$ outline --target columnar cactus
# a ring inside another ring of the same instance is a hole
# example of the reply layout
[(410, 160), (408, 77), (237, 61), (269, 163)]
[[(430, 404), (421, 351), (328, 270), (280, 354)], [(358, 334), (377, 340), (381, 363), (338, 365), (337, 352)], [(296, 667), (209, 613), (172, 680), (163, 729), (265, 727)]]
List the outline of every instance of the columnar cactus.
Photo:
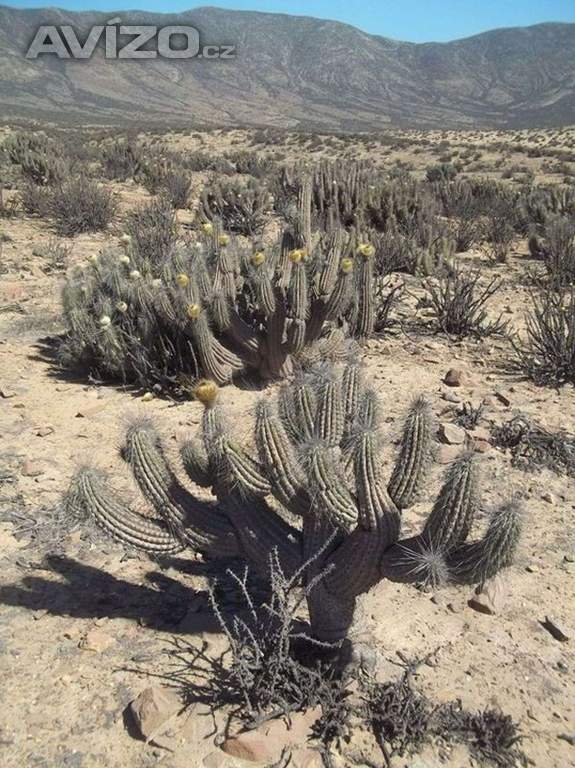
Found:
[[(241, 556), (265, 573), (271, 552), (275, 549), (282, 567), (290, 576), (301, 570), (308, 581), (324, 574), (310, 594), (308, 605), (312, 632), (321, 641), (342, 641), (351, 626), (357, 597), (383, 579), (439, 584), (446, 580), (461, 583), (482, 582), (510, 564), (520, 533), (520, 514), (515, 504), (507, 504), (494, 513), (482, 538), (467, 542), (479, 504), (477, 458), (465, 452), (450, 468), (421, 533), (401, 540), (401, 515), (424, 491), (434, 432), (431, 408), (424, 398), (417, 399), (408, 411), (399, 452), (389, 483), (384, 478), (381, 461), (380, 406), (376, 394), (366, 386), (358, 364), (349, 363), (341, 370), (324, 362), (283, 385), (275, 397), (264, 396), (256, 407), (252, 449), (234, 437), (217, 400), (217, 385), (203, 380), (195, 392), (205, 407), (199, 436), (187, 441), (181, 449), (182, 466), (192, 483), (212, 490), (213, 501), (202, 500), (169, 464), (156, 431), (148, 421), (134, 424), (128, 431), (122, 457), (127, 461), (142, 492), (157, 514), (147, 517), (126, 505), (94, 469), (82, 469), (75, 477), (67, 499), (73, 511), (92, 517), (102, 529), (128, 544), (153, 553), (172, 552), (189, 546), (211, 557)], [(311, 559), (311, 567), (301, 569)]]
[(91, 368), (96, 374), (174, 389), (191, 377), (203, 375), (222, 385), (248, 370), (265, 379), (283, 378), (293, 370), (294, 361), (309, 363), (316, 359), (335, 359), (346, 351), (345, 337), (351, 333), (363, 339), (369, 336), (373, 328), (373, 293), (372, 265), (373, 249), (336, 230), (315, 246), (312, 240), (310, 217), (310, 187), (304, 184), (299, 196), (298, 216), (282, 236), (277, 248), (266, 249), (256, 240), (251, 247), (242, 247), (221, 230), (219, 222), (204, 222), (198, 241), (174, 247), (155, 261), (147, 249), (126, 237), (122, 250), (109, 252), (93, 258), (90, 264), (74, 271), (65, 287), (62, 301), (70, 329), (61, 349), (63, 362)]

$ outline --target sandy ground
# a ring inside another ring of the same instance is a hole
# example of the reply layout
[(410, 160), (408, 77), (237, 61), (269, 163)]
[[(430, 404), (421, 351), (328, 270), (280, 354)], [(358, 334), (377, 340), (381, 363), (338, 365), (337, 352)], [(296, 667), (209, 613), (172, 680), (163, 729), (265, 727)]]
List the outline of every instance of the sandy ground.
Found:
[[(170, 450), (200, 422), (201, 406), (194, 402), (142, 401), (142, 394), (67, 378), (53, 365), (54, 335), (60, 330), (59, 295), (63, 274), (45, 274), (45, 263), (33, 251), (51, 236), (45, 223), (20, 216), (2, 222), (9, 239), (2, 247), (0, 283), (0, 511), (5, 522), (0, 522), (0, 672), (1, 676), (0, 761), (1, 768), (83, 768), (231, 766), (249, 765), (225, 756), (214, 743), (207, 718), (196, 717), (168, 748), (135, 740), (123, 721), (126, 705), (158, 676), (169, 675), (170, 662), (165, 652), (191, 628), (213, 630), (213, 623), (201, 611), (191, 624), (186, 615), (206, 585), (201, 566), (191, 555), (160, 562), (125, 553), (119, 546), (81, 529), (56, 534), (48, 523), (76, 465), (87, 458), (125, 478), (118, 456), (122, 427), (130, 413), (144, 413), (154, 417)], [(437, 594), (420, 592), (411, 587), (382, 583), (363, 599), (357, 627), (372, 638), (380, 658), (379, 674), (397, 674), (397, 651), (416, 658), (435, 651), (431, 661), (418, 671), (417, 684), (440, 702), (459, 697), (469, 709), (497, 706), (518, 720), (524, 737), (523, 748), (535, 767), (558, 768), (575, 765), (575, 747), (562, 737), (575, 734), (573, 685), (573, 605), (575, 484), (548, 471), (530, 475), (511, 467), (511, 456), (493, 447), (482, 456), (483, 500), (486, 511), (517, 491), (525, 501), (525, 531), (517, 563), (499, 579), (495, 613), (487, 616), (469, 607), (470, 590), (449, 588)], [(547, 427), (575, 429), (575, 399), (572, 388), (556, 391), (509, 379), (499, 369), (510, 349), (505, 341), (452, 345), (444, 336), (408, 327), (386, 340), (370, 342), (364, 354), (368, 375), (383, 398), (389, 444), (384, 459), (391, 464), (403, 408), (414, 394), (426, 392), (441, 420), (451, 420), (454, 406), (445, 395), (478, 404), (487, 399), (480, 427), (503, 423), (516, 411), (528, 412)], [(520, 327), (527, 289), (522, 276), (529, 262), (520, 248), (509, 268), (491, 268), (479, 254), (467, 256), (489, 274), (502, 274), (506, 284), (491, 306)], [(221, 396), (239, 430), (247, 434), (257, 392), (229, 387)], [(394, 759), (393, 766), (464, 768), (473, 764), (465, 750), (442, 756), (431, 747), (420, 757)], [(73, 238), (71, 262), (80, 261), (114, 238), (112, 233)], [(446, 467), (436, 464), (429, 499), (408, 512), (405, 531), (418, 527)], [(450, 367), (462, 368), (468, 377), (464, 386), (451, 390), (441, 382)], [(541, 624), (550, 615), (570, 636), (568, 642), (558, 642)], [(122, 202), (132, 205), (139, 195), (129, 185), (117, 185)], [(221, 635), (209, 630), (199, 635), (217, 649), (222, 647)], [(372, 755), (373, 765), (384, 765), (381, 756)], [(493, 396), (502, 392), (510, 406)]]

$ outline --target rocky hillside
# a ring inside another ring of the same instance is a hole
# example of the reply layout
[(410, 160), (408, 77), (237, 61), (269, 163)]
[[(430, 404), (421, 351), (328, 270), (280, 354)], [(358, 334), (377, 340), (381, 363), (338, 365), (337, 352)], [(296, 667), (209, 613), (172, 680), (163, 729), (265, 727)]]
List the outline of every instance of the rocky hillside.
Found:
[(346, 24), (296, 16), (202, 8), (174, 16), (136, 12), (118, 14), (126, 24), (191, 24), (200, 30), (202, 43), (235, 44), (238, 57), (225, 61), (156, 59), (140, 61), (106, 60), (100, 48), (89, 62), (45, 56), (32, 61), (23, 57), (40, 24), (70, 25), (79, 30), (106, 23), (115, 14), (75, 13), (55, 9), (23, 10), (0, 6), (0, 100), (3, 116), (113, 123), (127, 122), (199, 125), (258, 125), (329, 130), (374, 130), (390, 124), (415, 127), (535, 127), (575, 123), (575, 24), (548, 23), (531, 27), (496, 30), (448, 43), (413, 44), (370, 35)]

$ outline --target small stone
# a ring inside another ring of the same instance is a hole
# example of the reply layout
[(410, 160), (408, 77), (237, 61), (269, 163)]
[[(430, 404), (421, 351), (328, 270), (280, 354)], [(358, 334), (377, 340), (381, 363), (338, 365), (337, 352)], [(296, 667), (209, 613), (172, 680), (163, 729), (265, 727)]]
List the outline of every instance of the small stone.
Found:
[(95, 628), (89, 630), (80, 641), (79, 646), (80, 649), (97, 653), (101, 653), (113, 646), (116, 642), (114, 638), (99, 629)]
[(37, 477), (44, 474), (45, 470), (35, 462), (29, 459), (26, 459), (23, 464), (21, 470), (21, 475), (28, 477)]
[(148, 740), (155, 736), (160, 735), (166, 726), (182, 707), (181, 701), (173, 690), (159, 686), (150, 686), (142, 691), (129, 705), (131, 715), (143, 739)]
[(461, 452), (461, 447), (456, 445), (439, 445), (435, 453), (435, 461), (438, 463), (443, 465), (451, 463), (457, 459)]
[(222, 750), (230, 756), (251, 762), (264, 762), (268, 763), (274, 761), (274, 755), (270, 749), (271, 745), (269, 740), (252, 732), (248, 732), (227, 739), (222, 745)]
[(101, 402), (89, 406), (83, 407), (76, 413), (76, 418), (89, 418), (99, 413), (104, 410), (107, 406), (107, 402)]
[(500, 577), (497, 576), (482, 586), (477, 586), (468, 602), (469, 607), (478, 612), (488, 615), (493, 615), (501, 611), (503, 600), (503, 585)]
[(495, 391), (495, 396), (499, 402), (503, 404), (504, 406), (509, 407), (511, 404), (511, 400), (501, 392), (497, 391), (496, 393)]
[(567, 642), (570, 638), (570, 634), (564, 624), (561, 623), (556, 619), (547, 615), (544, 621), (540, 622), (545, 630), (546, 629), (552, 637), (560, 642)]
[(0, 386), (0, 397), (5, 399), (9, 399), (15, 397), (18, 393), (16, 390), (9, 386), (4, 384)]
[(470, 432), (470, 436), (475, 440), (489, 441), (491, 438), (491, 434), (488, 428), (482, 427), (476, 427)]
[(529, 573), (538, 573), (539, 571), (539, 567), (535, 564), (530, 564), (526, 566), (525, 570)]
[(35, 436), (44, 437), (49, 436), (49, 435), (54, 433), (54, 428), (50, 426), (47, 426), (38, 428), (34, 431)]
[(568, 743), (572, 746), (575, 746), (575, 734), (570, 734), (560, 733), (562, 734), (558, 734), (558, 738)]
[(461, 386), (465, 383), (466, 377), (465, 373), (462, 369), (452, 368), (447, 371), (443, 380), (446, 385), (453, 387), (457, 387)]
[(474, 452), (483, 454), (489, 452), (492, 448), (491, 443), (485, 440), (478, 439), (474, 438), (471, 442), (471, 447)]
[(554, 495), (550, 492), (547, 492), (542, 495), (542, 500), (550, 504), (555, 504), (555, 499)]
[(211, 752), (203, 759), (202, 764), (205, 768), (221, 768), (226, 762), (226, 756), (219, 752)]
[(148, 402), (154, 400), (155, 396), (153, 392), (147, 392), (141, 397), (142, 402)]
[(439, 427), (439, 434), (441, 441), (450, 445), (461, 445), (465, 442), (466, 436), (465, 430), (457, 425), (450, 422), (442, 422)]
[(461, 402), (461, 398), (453, 392), (447, 391), (443, 392), (441, 396), (443, 400), (448, 402), (455, 403), (459, 403)]
[(572, 555), (568, 553), (569, 554), (565, 554), (563, 558), (563, 561), (567, 563), (574, 563), (575, 561), (575, 556)]

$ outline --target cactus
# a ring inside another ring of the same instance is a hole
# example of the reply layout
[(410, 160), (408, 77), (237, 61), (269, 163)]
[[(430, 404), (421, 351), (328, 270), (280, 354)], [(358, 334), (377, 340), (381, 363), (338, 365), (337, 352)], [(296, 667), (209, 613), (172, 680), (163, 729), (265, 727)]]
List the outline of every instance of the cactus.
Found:
[(341, 368), (324, 362), (283, 385), (275, 397), (265, 397), (257, 404), (252, 447), (234, 439), (218, 399), (216, 384), (203, 380), (195, 392), (205, 407), (199, 435), (183, 444), (182, 465), (192, 482), (212, 490), (211, 502), (192, 491), (167, 462), (157, 433), (148, 421), (131, 425), (122, 454), (148, 503), (156, 510), (155, 515), (141, 515), (124, 503), (96, 471), (83, 468), (74, 479), (66, 501), (75, 514), (90, 517), (107, 532), (130, 545), (154, 553), (190, 547), (210, 557), (242, 556), (265, 574), (274, 550), (286, 575), (302, 573), (308, 585), (323, 577), (307, 597), (312, 634), (321, 641), (340, 641), (349, 633), (357, 597), (385, 578), (396, 581), (440, 584), (447, 579), (455, 583), (480, 583), (511, 563), (521, 528), (521, 514), (516, 504), (508, 504), (495, 512), (482, 538), (468, 542), (479, 502), (477, 457), (466, 452), (452, 464), (420, 534), (401, 539), (401, 513), (425, 488), (426, 469), (432, 446), (433, 424), (430, 405), (420, 397), (408, 411), (396, 465), (389, 483), (382, 474), (380, 411), (377, 394), (366, 387), (360, 367), (352, 362)]
[[(203, 222), (194, 241), (177, 242), (173, 213), (160, 201), (135, 212), (128, 222), (128, 233), (120, 239), (119, 247), (103, 252), (72, 272), (63, 291), (64, 311), (69, 329), (59, 352), (65, 366), (77, 366), (103, 377), (155, 387), (158, 391), (187, 391), (190, 379), (203, 375), (222, 385), (247, 372), (254, 372), (263, 380), (282, 378), (294, 371), (294, 363), (307, 364), (319, 358), (336, 359), (347, 351), (346, 336), (351, 333), (365, 339), (373, 328), (372, 251), (367, 243), (362, 244), (365, 255), (349, 258), (350, 241), (342, 234), (333, 234), (328, 243), (313, 244), (309, 214), (310, 190), (302, 193), (293, 226), (285, 230), (277, 247), (265, 249), (258, 240), (246, 247), (223, 231), (218, 220)], [(352, 302), (359, 302), (361, 310), (355, 323)]]

